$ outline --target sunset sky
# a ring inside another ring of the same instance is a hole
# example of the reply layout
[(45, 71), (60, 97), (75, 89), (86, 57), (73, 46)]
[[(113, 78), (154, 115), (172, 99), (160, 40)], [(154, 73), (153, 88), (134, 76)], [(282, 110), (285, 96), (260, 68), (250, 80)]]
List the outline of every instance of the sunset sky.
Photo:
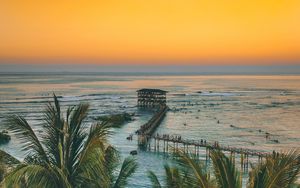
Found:
[(0, 63), (15, 62), (20, 63), (37, 62), (54, 64), (58, 61), (68, 63), (79, 63), (90, 62), (96, 64), (114, 63), (129, 64), (187, 64), (199, 65), (230, 64), (280, 64), (285, 63), (300, 64), (300, 0), (179, 0), (104, 0), (89, 1), (77, 0), (28, 0), (24, 1), (16, 0), (7, 0), (0, 3)]

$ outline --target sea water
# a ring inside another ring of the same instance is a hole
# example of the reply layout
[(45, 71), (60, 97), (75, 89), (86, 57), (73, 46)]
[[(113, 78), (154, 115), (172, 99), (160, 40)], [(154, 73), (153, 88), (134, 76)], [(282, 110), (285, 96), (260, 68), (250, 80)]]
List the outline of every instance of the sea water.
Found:
[[(288, 75), (175, 75), (150, 74), (142, 75), (116, 73), (112, 74), (96, 73), (73, 73), (60, 74), (52, 73), (20, 73), (16, 74), (0, 74), (0, 129), (6, 129), (2, 123), (6, 116), (13, 114), (22, 114), (34, 128), (38, 135), (41, 131), (41, 123), (42, 113), (47, 103), (52, 101), (53, 92), (57, 95), (64, 110), (69, 106), (81, 103), (90, 103), (90, 112), (85, 126), (90, 126), (96, 117), (111, 114), (116, 114), (125, 112), (134, 113), (134, 120), (125, 124), (120, 128), (113, 129), (114, 133), (110, 138), (110, 142), (120, 151), (122, 158), (129, 156), (129, 152), (137, 149), (136, 135), (132, 141), (128, 141), (126, 137), (133, 133), (151, 117), (154, 111), (137, 108), (137, 97), (136, 90), (143, 88), (159, 88), (167, 91), (167, 104), (170, 108), (156, 133), (162, 134), (179, 135), (183, 138), (197, 140), (204, 139), (211, 143), (218, 141), (220, 145), (253, 149), (261, 152), (284, 151), (297, 147), (300, 141), (300, 76)], [(152, 170), (163, 180), (163, 166), (173, 160), (160, 153), (139, 151), (136, 158), (139, 164), (138, 170), (130, 180), (128, 187), (150, 187), (151, 183), (147, 176), (147, 171)], [(25, 151), (22, 151), (20, 141), (13, 136), (8, 144), (1, 145), (0, 148), (22, 160)], [(201, 155), (204, 159), (205, 149)], [(266, 139), (266, 133), (271, 135)]]

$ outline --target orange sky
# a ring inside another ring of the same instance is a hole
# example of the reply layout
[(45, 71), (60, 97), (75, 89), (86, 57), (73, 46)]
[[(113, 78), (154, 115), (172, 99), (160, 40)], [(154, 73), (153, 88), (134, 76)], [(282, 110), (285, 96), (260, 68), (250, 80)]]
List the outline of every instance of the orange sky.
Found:
[(31, 60), (78, 60), (82, 61), (89, 60), (94, 62), (117, 61), (155, 62), (159, 63), (166, 62), (193, 62), (193, 64), (200, 64), (206, 62), (220, 63), (233, 61), (237, 64), (242, 64), (244, 60), (263, 60), (271, 64), (280, 61), (289, 61), (300, 64), (300, 0), (186, 0), (98, 0), (94, 1), (72, 0), (28, 0), (24, 1), (16, 0), (1, 1), (0, 10), (0, 60), (17, 60), (21, 62)]

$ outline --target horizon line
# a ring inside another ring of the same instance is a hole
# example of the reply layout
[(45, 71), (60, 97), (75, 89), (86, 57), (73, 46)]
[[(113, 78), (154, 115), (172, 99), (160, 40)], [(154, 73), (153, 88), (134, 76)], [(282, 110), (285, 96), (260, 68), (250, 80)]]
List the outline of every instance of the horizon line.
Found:
[(105, 74), (114, 73), (143, 74), (155, 74), (153, 73), (161, 74), (165, 73), (166, 74), (217, 74), (249, 74), (253, 75), (262, 74), (287, 74), (291, 75), (293, 74), (297, 75), (300, 74), (300, 65), (138, 65), (105, 65), (77, 65), (63, 64), (59, 65), (55, 64), (47, 65), (43, 65), (13, 64), (0, 64), (0, 72), (2, 75), (6, 73), (71, 73), (87, 73), (92, 74), (107, 73)]

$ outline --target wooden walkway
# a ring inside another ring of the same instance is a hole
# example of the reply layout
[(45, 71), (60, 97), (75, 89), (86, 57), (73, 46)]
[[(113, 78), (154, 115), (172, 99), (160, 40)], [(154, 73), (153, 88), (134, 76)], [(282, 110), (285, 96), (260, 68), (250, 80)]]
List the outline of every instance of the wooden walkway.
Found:
[[(206, 153), (206, 161), (210, 161), (210, 151), (214, 149), (229, 153), (231, 158), (235, 162), (236, 158), (239, 154), (240, 158), (241, 169), (248, 169), (249, 163), (249, 156), (257, 157), (259, 164), (266, 156), (270, 155), (270, 153), (254, 150), (229, 146), (221, 146), (218, 142), (210, 143), (203, 139), (199, 140), (183, 139), (180, 135), (158, 134), (159, 133), (153, 134), (156, 130), (165, 116), (168, 110), (168, 106), (165, 105), (160, 107), (158, 110), (148, 122), (141, 126), (139, 130), (135, 131), (138, 136), (138, 144), (140, 148), (151, 151), (151, 147), (155, 152), (160, 152), (160, 147), (162, 148), (161, 152), (168, 153), (175, 152), (181, 150), (186, 153), (192, 153), (200, 158), (200, 150), (201, 148), (205, 149)], [(154, 141), (154, 147), (152, 142), (152, 148), (151, 146), (151, 139), (155, 140)]]
[(138, 142), (139, 146), (146, 146), (149, 140), (150, 139), (157, 128), (158, 127), (165, 116), (165, 115), (168, 110), (168, 106), (164, 105), (163, 104), (148, 122), (140, 127), (140, 129), (136, 131), (136, 133), (138, 136)]
[(155, 147), (154, 145), (155, 150), (160, 147), (159, 146), (159, 141), (162, 141), (164, 145), (165, 151), (168, 152), (167, 148), (169, 144), (170, 145), (174, 145), (173, 149), (177, 150), (179, 149), (178, 144), (182, 145), (183, 150), (188, 150), (189, 145), (190, 146), (194, 146), (196, 148), (195, 153), (197, 153), (197, 149), (200, 147), (211, 149), (216, 149), (232, 153), (248, 155), (249, 156), (256, 156), (261, 158), (265, 157), (270, 153), (264, 152), (260, 152), (260, 151), (243, 148), (240, 148), (228, 146), (222, 146), (217, 143), (219, 142), (210, 143), (205, 140), (201, 139), (202, 140), (196, 140), (184, 139), (179, 135), (175, 135), (161, 134), (157, 134), (151, 137), (150, 138), (154, 139)]
[(227, 146), (222, 146), (217, 143), (219, 142), (209, 143), (205, 140), (194, 140), (184, 139), (179, 135), (172, 135), (172, 136), (165, 134), (157, 134), (146, 139), (148, 140), (147, 149), (151, 152), (151, 146), (149, 140), (152, 139), (154, 140), (154, 146), (152, 146), (154, 152), (160, 152), (160, 146), (161, 148), (161, 152), (166, 153), (174, 153), (179, 151), (183, 151), (185, 153), (193, 154), (194, 157), (200, 159), (201, 148), (205, 149), (205, 157), (206, 165), (210, 160), (210, 152), (215, 149), (219, 150), (230, 156), (231, 160), (235, 163), (239, 164), (242, 171), (247, 172), (249, 167), (249, 157), (256, 158), (255, 161), (257, 160), (257, 163), (261, 163), (266, 156), (270, 155), (270, 153), (253, 150), (244, 148), (240, 148)]

